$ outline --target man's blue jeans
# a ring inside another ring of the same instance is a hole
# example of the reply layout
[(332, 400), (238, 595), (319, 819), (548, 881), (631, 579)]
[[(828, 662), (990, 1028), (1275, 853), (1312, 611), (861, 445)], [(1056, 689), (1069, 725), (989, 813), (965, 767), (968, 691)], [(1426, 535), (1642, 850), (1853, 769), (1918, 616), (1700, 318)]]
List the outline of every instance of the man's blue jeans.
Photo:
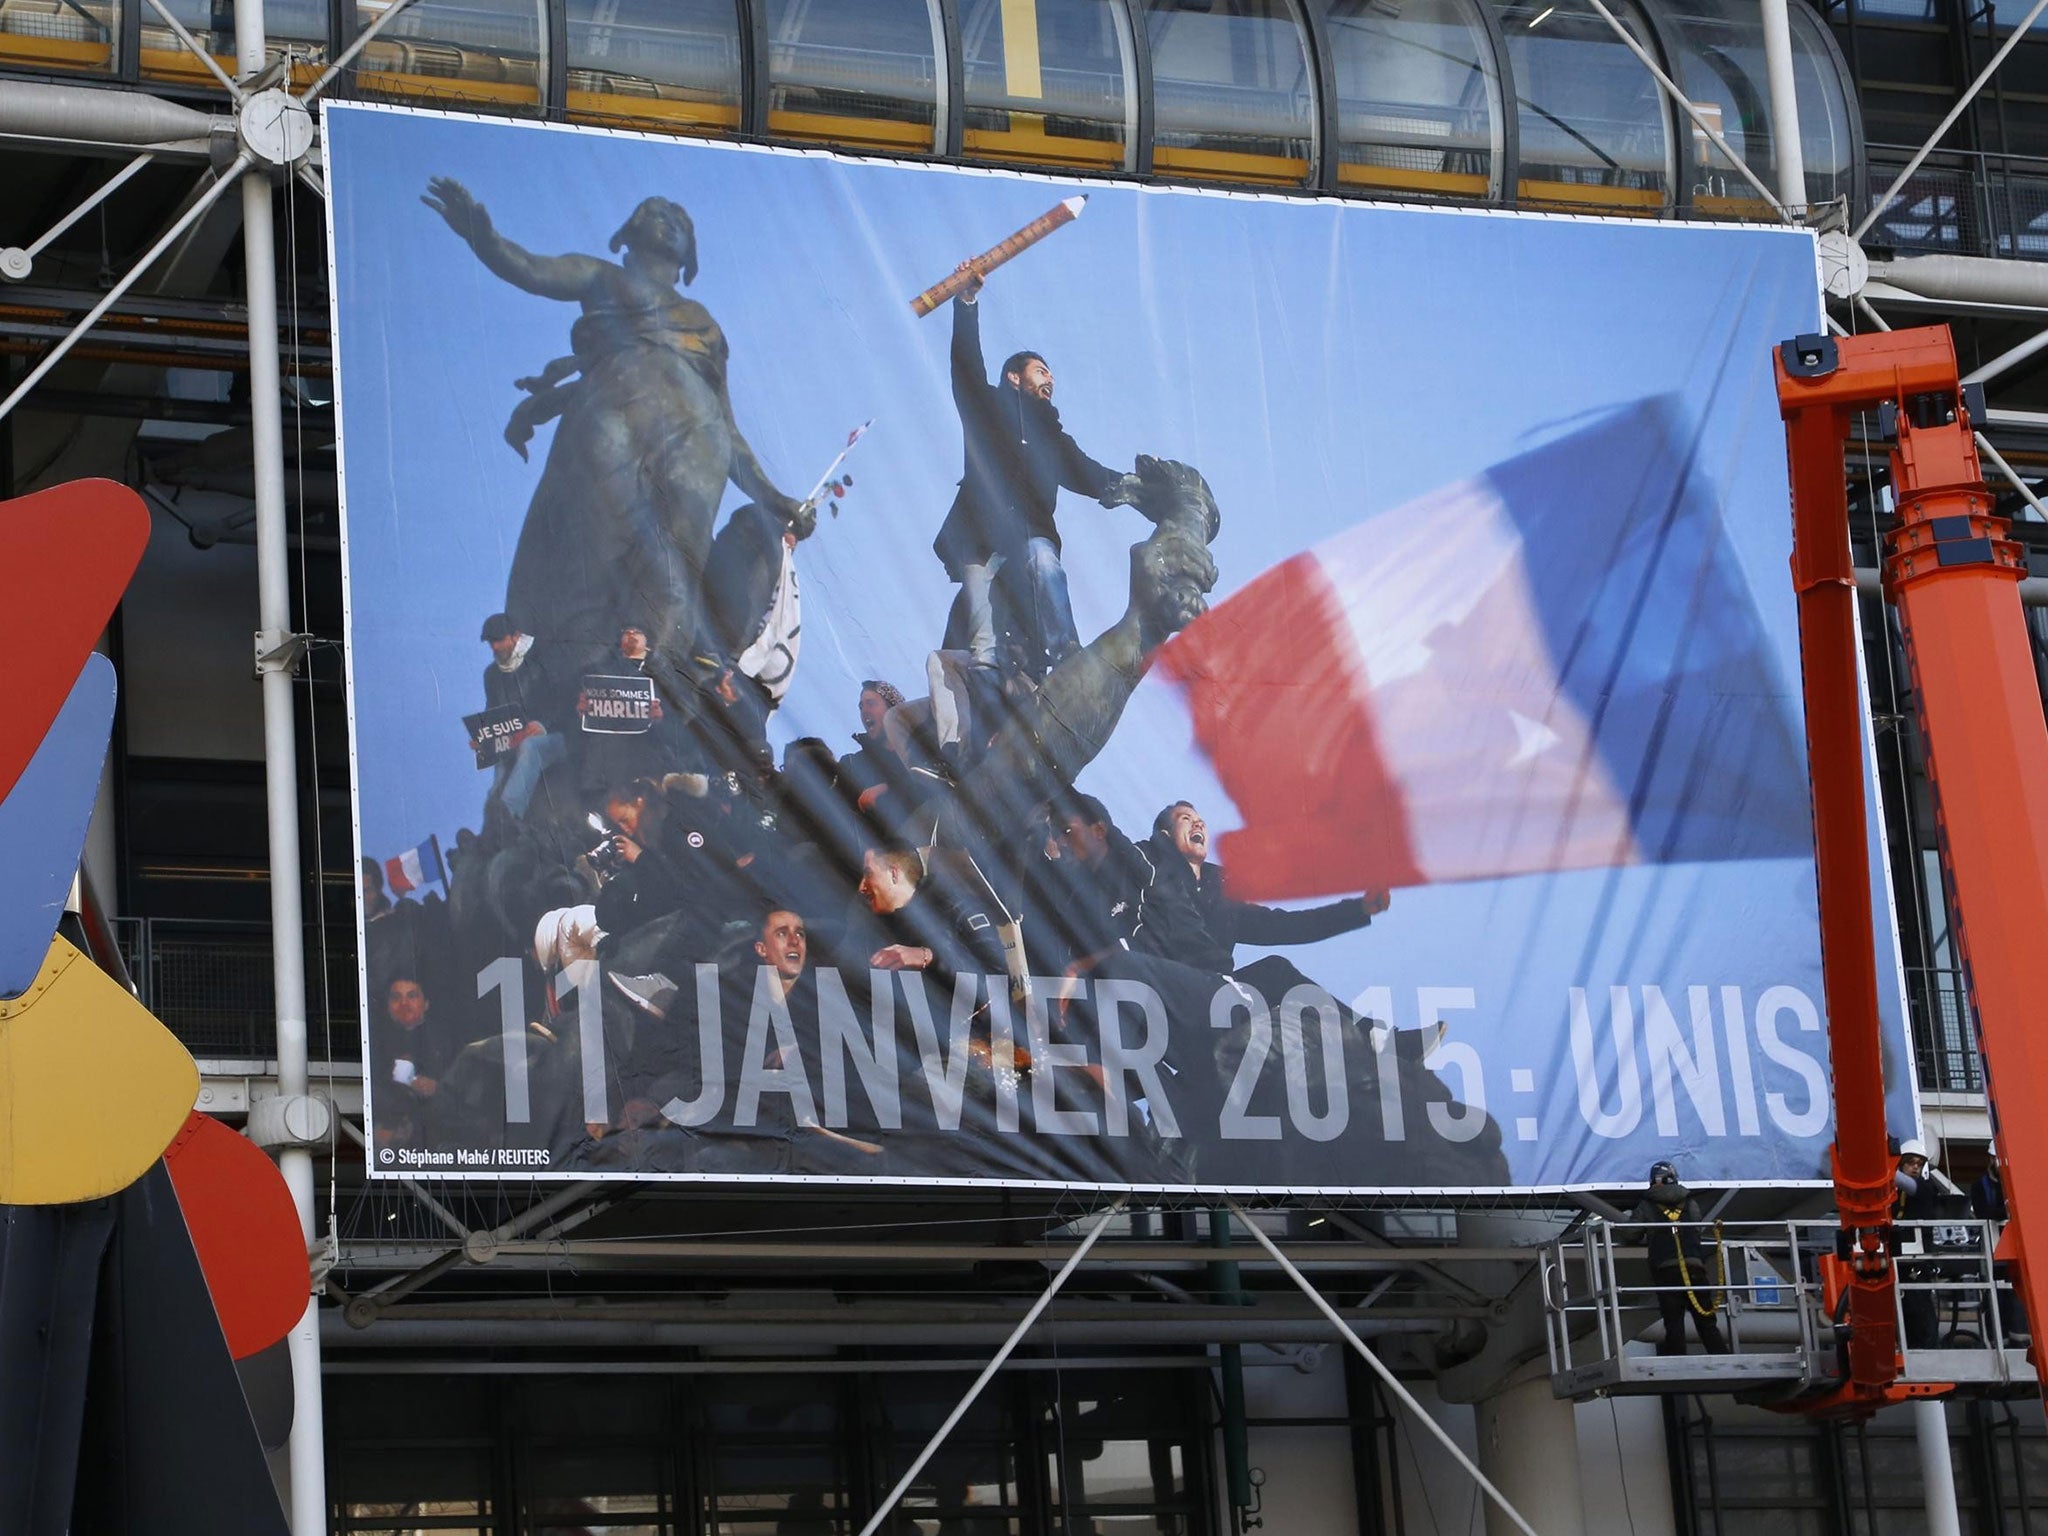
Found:
[(570, 749), (566, 737), (551, 732), (522, 740), (512, 754), (509, 767), (501, 766), (498, 784), (498, 798), (514, 817), (524, 818), (545, 770), (566, 761)]
[[(1050, 540), (1038, 536), (1027, 541), (1023, 555), (1022, 580), (1005, 587), (1019, 611), (1018, 617), (1029, 623), (1038, 651), (1031, 659), (1040, 676), (1079, 646), (1078, 633), (1059, 552)], [(1008, 563), (1006, 556), (996, 554), (987, 563), (966, 566), (962, 573), (967, 605), (969, 651), (976, 666), (993, 666), (996, 661), (996, 637), (992, 593), (996, 579)]]

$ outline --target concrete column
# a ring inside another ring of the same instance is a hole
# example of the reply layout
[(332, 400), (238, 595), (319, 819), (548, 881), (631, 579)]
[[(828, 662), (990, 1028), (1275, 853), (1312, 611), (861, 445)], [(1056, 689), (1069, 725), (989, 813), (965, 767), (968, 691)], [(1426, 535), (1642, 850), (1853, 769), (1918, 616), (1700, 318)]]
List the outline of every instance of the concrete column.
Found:
[[(1574, 1404), (1552, 1396), (1539, 1319), (1517, 1316), (1495, 1324), (1491, 1346), (1499, 1355), (1498, 1387), (1480, 1387), (1476, 1409), (1477, 1459), (1481, 1470), (1541, 1536), (1573, 1536), (1586, 1530)], [(1471, 1246), (1536, 1248), (1552, 1240), (1565, 1223), (1552, 1212), (1461, 1212), (1456, 1223), (1460, 1243)], [(1521, 1272), (1515, 1265), (1457, 1265), (1457, 1276), (1493, 1294), (1504, 1294)], [(1486, 1507), (1488, 1536), (1521, 1536), (1510, 1521), (1489, 1500)]]
[[(1482, 1470), (1541, 1536), (1584, 1531), (1585, 1519), (1574, 1404), (1553, 1396), (1546, 1373), (1510, 1386), (1477, 1404), (1478, 1461)], [(1521, 1536), (1503, 1514), (1489, 1502), (1486, 1509), (1487, 1536)]]

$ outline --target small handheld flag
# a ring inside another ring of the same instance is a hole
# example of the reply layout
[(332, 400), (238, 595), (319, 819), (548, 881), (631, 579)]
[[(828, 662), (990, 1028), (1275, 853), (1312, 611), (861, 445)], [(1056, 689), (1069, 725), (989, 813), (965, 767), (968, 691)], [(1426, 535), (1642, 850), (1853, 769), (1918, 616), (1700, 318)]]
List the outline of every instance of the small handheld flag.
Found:
[[(829, 497), (835, 499), (843, 496), (853, 483), (850, 475), (833, 478), (853, 448), (874, 423), (872, 417), (849, 432), (845, 444), (827, 467), (801, 505), (808, 510), (814, 509)], [(832, 506), (832, 514), (837, 517), (838, 507)]]
[(427, 841), (385, 861), (385, 869), (389, 885), (394, 895), (403, 896), (430, 884), (446, 885), (446, 873), (437, 835), (431, 835)]

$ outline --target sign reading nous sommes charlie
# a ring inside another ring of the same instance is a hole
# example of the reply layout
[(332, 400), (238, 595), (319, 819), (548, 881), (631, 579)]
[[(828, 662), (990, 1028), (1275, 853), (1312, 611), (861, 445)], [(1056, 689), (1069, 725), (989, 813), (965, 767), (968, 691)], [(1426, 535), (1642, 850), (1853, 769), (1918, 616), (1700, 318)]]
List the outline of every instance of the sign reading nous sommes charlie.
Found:
[(1197, 1189), (1444, 1190), (1634, 1183), (1666, 1157), (1689, 1183), (1820, 1180), (1831, 1129), (1782, 441), (1768, 348), (1819, 323), (1813, 247), (1804, 233), (1527, 218), (1074, 182), (334, 105), (328, 112), (359, 852), (374, 858), (439, 837), (446, 891), (363, 894), (367, 1096), (375, 1173), (895, 1180)]

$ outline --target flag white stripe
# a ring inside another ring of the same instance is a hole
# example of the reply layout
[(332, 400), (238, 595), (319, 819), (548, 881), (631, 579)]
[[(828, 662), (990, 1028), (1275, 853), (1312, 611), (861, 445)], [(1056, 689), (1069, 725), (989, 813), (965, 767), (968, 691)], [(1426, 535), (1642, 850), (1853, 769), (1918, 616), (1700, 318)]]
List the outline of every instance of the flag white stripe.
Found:
[(1358, 705), (1371, 711), (1382, 758), (1404, 798), (1411, 843), (1419, 866), (1431, 880), (1483, 878), (1512, 872), (1639, 862), (1628, 811), (1591, 739), (1588, 723), (1559, 683), (1531, 593), (1519, 530), (1489, 481), (1459, 483), (1370, 520), (1318, 546), (1314, 552), (1342, 604), (1360, 660)]

